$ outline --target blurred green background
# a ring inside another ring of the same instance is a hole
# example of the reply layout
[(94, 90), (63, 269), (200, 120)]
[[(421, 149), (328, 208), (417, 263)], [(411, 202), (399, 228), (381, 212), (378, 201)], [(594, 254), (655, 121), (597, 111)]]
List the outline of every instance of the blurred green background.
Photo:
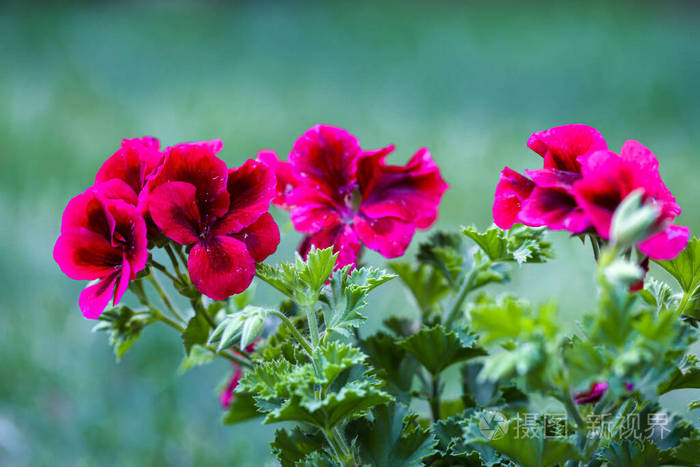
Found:
[[(404, 163), (421, 145), (429, 147), (452, 188), (445, 194), (438, 227), (450, 229), (469, 222), (485, 228), (490, 221), (491, 201), (499, 170), (506, 164), (518, 170), (536, 167), (541, 159), (524, 146), (530, 132), (565, 123), (582, 122), (597, 126), (614, 149), (626, 139), (639, 139), (660, 158), (662, 175), (684, 209), (679, 222), (700, 233), (700, 164), (700, 9), (693, 3), (597, 3), (411, 2), (380, 3), (185, 3), (151, 5), (103, 3), (70, 7), (5, 4), (0, 11), (0, 465), (260, 465), (271, 462), (268, 447), (274, 428), (255, 421), (234, 427), (222, 427), (216, 387), (231, 370), (223, 361), (179, 376), (175, 373), (183, 352), (177, 335), (161, 325), (152, 326), (118, 365), (104, 335), (89, 332), (94, 324), (83, 319), (76, 305), (81, 284), (62, 275), (50, 256), (66, 201), (89, 186), (101, 162), (118, 148), (121, 138), (150, 134), (165, 143), (220, 138), (225, 142), (222, 157), (232, 166), (268, 147), (286, 156), (295, 138), (314, 123), (328, 123), (348, 128), (368, 149), (396, 143), (393, 163)], [(593, 302), (592, 260), (588, 248), (560, 233), (554, 235), (558, 256), (549, 266), (532, 266), (515, 276), (510, 290), (537, 301), (554, 295), (571, 323)], [(369, 329), (377, 324), (388, 307), (412, 313), (399, 284), (391, 283), (371, 300)], [(288, 231), (273, 261), (290, 258), (300, 236)], [(699, 396), (685, 391), (665, 401), (684, 415), (688, 400)], [(279, 297), (260, 286), (259, 301), (273, 304)], [(368, 255), (369, 262), (383, 264), (379, 255)], [(275, 214), (282, 226), (288, 221), (285, 213)]]

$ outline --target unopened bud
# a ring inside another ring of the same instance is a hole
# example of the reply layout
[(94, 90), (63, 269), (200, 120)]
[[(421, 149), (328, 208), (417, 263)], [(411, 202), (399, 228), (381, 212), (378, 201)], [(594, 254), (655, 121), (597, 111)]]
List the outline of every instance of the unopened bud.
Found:
[(610, 265), (605, 268), (604, 273), (608, 282), (615, 286), (619, 286), (627, 288), (644, 277), (644, 271), (639, 265), (620, 259), (618, 259), (613, 261)]
[(642, 203), (643, 190), (639, 189), (628, 195), (616, 209), (612, 219), (610, 233), (610, 238), (613, 244), (623, 247), (631, 246), (645, 239), (653, 233), (655, 225), (660, 215), (658, 207), (650, 204)]
[(253, 316), (247, 319), (244, 324), (242, 329), (240, 345), (244, 349), (249, 345), (256, 339), (261, 335), (264, 329), (264, 319), (260, 315), (256, 316)]

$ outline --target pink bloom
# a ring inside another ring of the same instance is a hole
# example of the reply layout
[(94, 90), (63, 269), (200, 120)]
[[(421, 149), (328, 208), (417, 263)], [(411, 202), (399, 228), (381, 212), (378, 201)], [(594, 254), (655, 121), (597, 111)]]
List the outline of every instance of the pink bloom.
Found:
[[(579, 392), (574, 395), (574, 400), (576, 404), (581, 404), (596, 403), (600, 401), (607, 391), (609, 384), (608, 382), (593, 382), (588, 391), (583, 392)], [(625, 382), (624, 385), (628, 391), (632, 391), (635, 386), (631, 383)]]
[(629, 140), (624, 143), (619, 156), (611, 151), (597, 151), (581, 158), (583, 179), (574, 182), (574, 192), (578, 203), (592, 222), (599, 235), (605, 239), (609, 239), (611, 222), (615, 210), (628, 195), (639, 188), (643, 190), (643, 202), (655, 205), (660, 213), (656, 224), (660, 231), (637, 245), (640, 251), (653, 259), (666, 260), (675, 258), (685, 247), (688, 241), (689, 228), (669, 224), (681, 211), (673, 196), (661, 179), (658, 169), (658, 161), (651, 151), (638, 142)]
[[(356, 263), (362, 244), (390, 258), (402, 255), (409, 244), (416, 228), (426, 229), (436, 221), (441, 196), (448, 187), (426, 148), (420, 149), (405, 166), (392, 166), (385, 163), (386, 156), (394, 150), (394, 145), (375, 151), (363, 151), (355, 137), (343, 129), (318, 124), (305, 132), (295, 143), (289, 157), (295, 179), (288, 183), (294, 188), (285, 196), (285, 203), (291, 207), (291, 219), (296, 229), (308, 235), (300, 246), (300, 253), (305, 256), (310, 247), (325, 248), (332, 246), (339, 255), (336, 268)], [(276, 171), (280, 174), (280, 163)]]
[(278, 227), (268, 212), (270, 202), (275, 196), (276, 181), (273, 171), (260, 161), (248, 160), (240, 167), (228, 170), (224, 162), (214, 155), (222, 148), (221, 141), (181, 144), (168, 149), (163, 164), (147, 185), (149, 211), (155, 222), (167, 237), (183, 245), (193, 245), (188, 257), (188, 269), (193, 283), (200, 292), (218, 301), (246, 289), (253, 279), (256, 261), (261, 261), (274, 252), (280, 240)]
[(517, 222), (532, 226), (546, 226), (553, 230), (567, 230), (573, 233), (580, 233), (591, 227), (590, 221), (577, 204), (573, 194), (573, 183), (581, 178), (579, 157), (607, 146), (605, 141), (597, 130), (589, 126), (580, 124), (569, 124), (534, 133), (527, 142), (528, 147), (543, 157), (543, 169), (525, 171), (531, 180), (506, 167), (502, 173), (496, 191), (493, 209), (494, 221), (499, 227), (507, 229)]
[[(164, 156), (159, 149), (159, 142), (156, 138), (148, 137), (127, 139), (122, 140), (121, 148), (117, 151), (104, 162), (94, 178), (97, 185), (107, 182), (113, 183), (121, 193), (120, 197), (126, 197), (125, 202), (137, 197), (140, 211), (145, 213), (145, 196), (141, 196), (142, 191), (150, 177), (154, 174), (162, 162)], [(133, 196), (126, 192), (124, 185), (132, 190)], [(114, 183), (115, 179), (122, 181), (125, 185)]]
[(148, 257), (146, 231), (146, 225), (137, 208), (120, 200), (106, 199), (95, 190), (91, 189), (73, 198), (68, 204), (63, 214), (61, 233), (55, 245), (53, 253), (54, 259), (65, 274), (76, 280), (90, 280), (101, 279), (98, 283), (85, 288), (80, 295), (79, 304), (84, 316), (91, 319), (98, 318), (111, 299), (116, 306), (128, 287), (129, 280), (135, 278), (137, 273), (144, 268)]
[[(220, 402), (223, 408), (228, 409), (235, 398), (235, 390), (238, 386), (243, 373), (241, 366), (237, 362), (232, 362), (234, 369), (234, 371), (229, 382), (224, 390), (220, 395)], [(245, 350), (248, 354), (254, 351), (256, 345), (262, 338), (258, 338), (247, 346)], [(238, 352), (234, 351), (235, 354), (239, 355)]]
[(268, 150), (263, 150), (258, 153), (257, 160), (261, 161), (274, 170), (277, 180), (277, 196), (272, 200), (272, 204), (288, 209), (286, 198), (293, 189), (300, 184), (294, 173), (292, 165), (288, 162), (280, 161), (274, 151)]

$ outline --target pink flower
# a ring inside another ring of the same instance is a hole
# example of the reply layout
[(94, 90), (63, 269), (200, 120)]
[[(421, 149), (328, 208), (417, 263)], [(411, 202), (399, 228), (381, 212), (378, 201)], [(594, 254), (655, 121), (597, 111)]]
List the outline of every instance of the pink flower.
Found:
[[(241, 366), (236, 362), (232, 362), (234, 369), (234, 371), (229, 382), (224, 390), (220, 395), (220, 402), (223, 408), (228, 409), (235, 398), (235, 390), (238, 386), (243, 373)], [(244, 349), (248, 353), (252, 353), (254, 350), (256, 345), (262, 338), (257, 338)], [(239, 353), (234, 350), (235, 354), (240, 356)]]
[(580, 233), (590, 228), (591, 222), (577, 204), (573, 194), (573, 183), (581, 178), (581, 168), (578, 158), (593, 151), (606, 148), (607, 144), (598, 131), (590, 126), (579, 124), (569, 124), (534, 133), (527, 142), (528, 147), (543, 157), (543, 169), (525, 171), (530, 179), (506, 167), (501, 174), (501, 178), (496, 189), (493, 211), (494, 221), (500, 228), (509, 229), (516, 221), (531, 226), (546, 226), (553, 230), (567, 230), (573, 233)]
[(188, 257), (188, 270), (193, 283), (200, 292), (218, 301), (246, 289), (252, 280), (255, 272), (255, 262), (263, 260), (275, 251), (280, 239), (278, 227), (268, 212), (270, 202), (275, 196), (276, 179), (273, 171), (260, 161), (248, 160), (240, 167), (228, 170), (225, 163), (214, 155), (223, 147), (219, 140), (207, 142), (181, 144), (168, 149), (163, 163), (158, 172), (147, 182), (148, 209), (154, 221), (167, 237), (183, 245), (193, 245)]
[(638, 142), (629, 140), (624, 143), (619, 156), (611, 151), (597, 151), (580, 158), (583, 178), (575, 182), (573, 186), (576, 200), (591, 221), (599, 235), (605, 239), (609, 239), (611, 221), (616, 208), (629, 194), (638, 189), (643, 189), (643, 202), (657, 206), (660, 214), (657, 222), (658, 232), (637, 245), (639, 250), (653, 259), (666, 260), (675, 258), (686, 246), (689, 238), (689, 228), (669, 224), (681, 211), (675, 199), (663, 182), (658, 171), (658, 161), (651, 151)]
[[(583, 392), (579, 392), (574, 395), (574, 400), (576, 404), (583, 404), (596, 403), (600, 401), (607, 391), (609, 384), (608, 382), (593, 382), (588, 391)], [(635, 386), (631, 383), (625, 382), (624, 385), (627, 390), (632, 391)]]
[(98, 318), (111, 299), (116, 306), (127, 289), (130, 280), (135, 278), (137, 273), (144, 268), (148, 257), (146, 231), (146, 225), (136, 207), (119, 200), (107, 199), (100, 195), (98, 191), (91, 189), (73, 198), (68, 204), (63, 214), (61, 233), (55, 245), (53, 253), (54, 258), (63, 272), (71, 278), (77, 280), (91, 280), (100, 279), (98, 283), (85, 288), (80, 295), (79, 305), (84, 316), (90, 319)]
[[(285, 196), (284, 203), (291, 207), (291, 220), (298, 231), (307, 234), (299, 249), (304, 257), (312, 245), (318, 248), (334, 247), (334, 251), (339, 253), (336, 268), (356, 263), (362, 244), (390, 258), (402, 255), (408, 246), (416, 229), (426, 229), (436, 221), (440, 199), (448, 187), (426, 148), (420, 149), (405, 166), (385, 165), (385, 157), (395, 149), (393, 145), (374, 151), (362, 151), (357, 139), (345, 130), (331, 126), (317, 125), (305, 132), (295, 143), (288, 161), (295, 177), (286, 183), (293, 188)], [(283, 163), (276, 163), (277, 174), (289, 168)]]
[(294, 174), (294, 170), (292, 166), (289, 162), (280, 161), (274, 151), (268, 150), (258, 152), (257, 159), (270, 167), (275, 173), (277, 179), (276, 196), (271, 202), (275, 205), (287, 209), (289, 208), (287, 201), (287, 197), (295, 187), (301, 184)]

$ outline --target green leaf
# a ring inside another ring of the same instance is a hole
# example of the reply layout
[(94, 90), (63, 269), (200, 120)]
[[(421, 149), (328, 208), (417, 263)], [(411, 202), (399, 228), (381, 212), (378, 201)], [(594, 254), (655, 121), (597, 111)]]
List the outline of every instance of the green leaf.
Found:
[(399, 276), (401, 280), (409, 290), (419, 310), (426, 316), (440, 312), (439, 301), (449, 293), (450, 289), (446, 283), (444, 277), (433, 267), (427, 264), (420, 264), (414, 269), (410, 263), (396, 262), (389, 263), (389, 268)]
[(673, 370), (668, 379), (659, 384), (657, 391), (659, 395), (678, 389), (695, 388), (700, 388), (700, 362), (695, 355), (688, 354), (685, 360), (678, 367)]
[(194, 345), (202, 346), (206, 345), (209, 335), (209, 327), (206, 321), (198, 315), (195, 315), (189, 320), (185, 329), (181, 334), (181, 336), (184, 346), (186, 355), (188, 355)]
[(343, 371), (355, 365), (363, 363), (366, 357), (360, 350), (349, 345), (338, 342), (331, 342), (321, 346), (316, 350), (317, 362), (326, 380), (330, 383)]
[(379, 333), (358, 342), (360, 346), (369, 358), (369, 362), (377, 371), (377, 376), (387, 382), (387, 390), (401, 400), (407, 402), (410, 398), (410, 392), (413, 380), (418, 370), (418, 362), (409, 356), (405, 349), (399, 346), (396, 339), (384, 333)]
[(475, 439), (474, 443), (486, 445), (505, 455), (515, 462), (525, 467), (546, 467), (564, 464), (567, 460), (583, 460), (583, 456), (576, 446), (566, 438), (553, 437), (549, 438), (520, 436), (519, 429), (515, 421), (510, 421), (507, 429), (501, 437), (495, 436), (491, 439)]
[(297, 426), (291, 430), (281, 429), (276, 430), (274, 440), (271, 444), (272, 451), (280, 463), (282, 467), (292, 467), (312, 453), (322, 451), (325, 441), (322, 434), (317, 430), (313, 429), (309, 430), (302, 430), (302, 428)]
[(428, 242), (420, 244), (417, 258), (420, 263), (426, 264), (431, 266), (440, 272), (445, 278), (453, 289), (458, 289), (461, 281), (469, 268), (470, 258), (465, 244), (461, 236), (454, 233), (437, 232), (431, 235)]
[(212, 352), (204, 347), (194, 343), (190, 349), (189, 353), (182, 361), (178, 369), (178, 374), (183, 374), (192, 368), (210, 363), (216, 358), (216, 355)]
[(556, 319), (555, 320), (556, 309), (552, 303), (541, 306), (535, 314), (530, 304), (526, 301), (517, 299), (508, 295), (495, 299), (484, 296), (479, 297), (468, 309), (472, 328), (481, 335), (480, 339), (483, 344), (499, 341), (508, 341), (520, 337), (524, 338), (533, 335), (541, 335), (551, 338), (557, 334)]
[(612, 465), (622, 467), (655, 467), (660, 465), (659, 458), (659, 448), (653, 443), (646, 440), (642, 443), (630, 440), (623, 440), (625, 441), (612, 443), (598, 456), (602, 459), (607, 461)]
[(334, 461), (326, 454), (320, 451), (316, 451), (308, 455), (303, 459), (299, 461), (295, 464), (295, 467), (342, 467)]
[(231, 402), (230, 406), (222, 419), (222, 423), (225, 425), (231, 425), (255, 418), (263, 415), (256, 406), (255, 401), (251, 393), (236, 391), (235, 396)]
[(401, 404), (392, 403), (375, 407), (372, 411), (372, 421), (366, 418), (356, 421), (349, 429), (356, 437), (363, 463), (378, 466), (397, 467), (422, 465), (422, 460), (436, 452), (435, 447), (437, 441), (430, 431), (422, 428), (416, 421), (417, 415), (409, 412), (408, 408)]
[(153, 318), (150, 313), (142, 312), (138, 313), (126, 305), (107, 309), (100, 315), (98, 324), (93, 329), (93, 331), (101, 331), (110, 333), (109, 342), (113, 349), (117, 362), (121, 359), (126, 352), (140, 336), (143, 329), (148, 325), (156, 321)]
[(656, 307), (657, 311), (660, 311), (674, 308), (677, 304), (678, 300), (673, 294), (673, 291), (669, 285), (650, 277), (648, 277), (645, 283), (645, 288), (640, 291), (640, 295), (648, 305)]
[(545, 240), (546, 228), (542, 227), (534, 228), (521, 225), (515, 225), (510, 230), (505, 231), (492, 224), (485, 232), (481, 233), (473, 226), (463, 228), (462, 233), (473, 240), (491, 260), (496, 262), (511, 261), (519, 263), (541, 263), (554, 256), (550, 241)]
[(349, 273), (350, 265), (334, 272), (330, 279), (330, 284), (324, 291), (320, 298), (324, 305), (323, 313), (326, 330), (330, 332), (336, 332), (345, 336), (349, 336), (349, 329), (359, 327), (367, 318), (360, 312), (366, 307), (368, 293), (378, 286), (396, 277), (382, 270), (373, 268), (364, 268), (356, 269)]
[(672, 275), (678, 282), (684, 292), (694, 295), (700, 285), (700, 239), (694, 236), (689, 242), (687, 246), (675, 259), (666, 261), (657, 261), (658, 264)]
[(677, 446), (668, 450), (662, 451), (660, 455), (660, 460), (663, 465), (670, 465), (694, 467), (698, 465), (698, 453), (700, 453), (700, 438), (696, 437), (690, 438), (683, 438)]
[(430, 328), (424, 328), (408, 338), (398, 342), (399, 346), (410, 353), (433, 375), (437, 375), (450, 365), (487, 354), (484, 349), (475, 344), (475, 337), (467, 333), (458, 334), (453, 331), (447, 331), (441, 324)]

